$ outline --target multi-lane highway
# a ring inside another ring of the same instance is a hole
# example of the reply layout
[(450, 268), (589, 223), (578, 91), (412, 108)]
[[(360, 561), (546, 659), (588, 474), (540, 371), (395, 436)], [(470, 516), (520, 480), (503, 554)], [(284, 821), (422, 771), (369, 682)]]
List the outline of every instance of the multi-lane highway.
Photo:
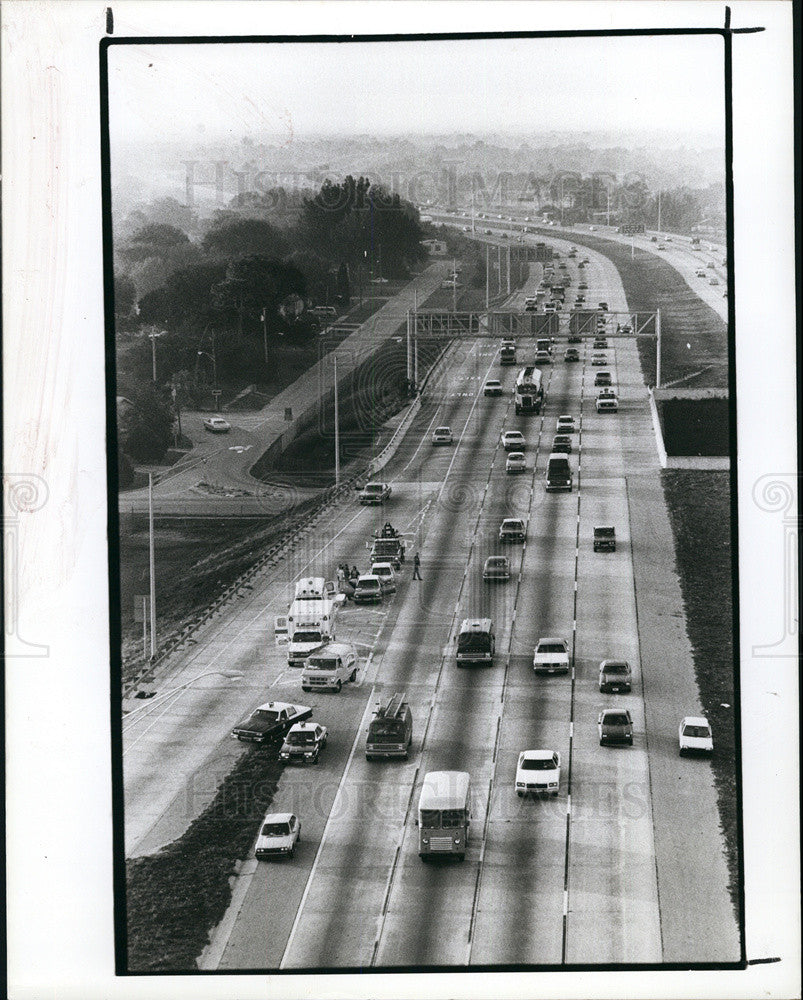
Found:
[[(267, 578), (239, 608), (229, 610), (171, 682), (176, 693), (161, 714), (144, 710), (126, 724), (126, 823), (129, 853), (143, 853), (176, 836), (203, 804), (187, 796), (208, 774), (222, 776), (240, 750), (227, 732), (246, 711), (267, 698), (309, 704), (331, 734), (317, 767), (285, 769), (271, 809), (299, 815), (304, 836), (292, 862), (246, 862), (235, 885), (232, 905), (202, 960), (202, 968), (233, 969), (410, 967), (738, 961), (739, 937), (730, 902), (710, 766), (704, 761), (677, 758), (676, 725), (682, 715), (699, 714), (688, 648), (665, 649), (666, 665), (643, 661), (639, 616), (650, 613), (650, 594), (638, 592), (633, 551), (648, 551), (659, 580), (673, 575), (673, 553), (662, 532), (650, 533), (651, 511), (633, 511), (634, 495), (658, 505), (661, 499), (634, 484), (658, 479), (658, 464), (635, 342), (611, 339), (607, 355), (619, 398), (619, 413), (596, 413), (590, 340), (580, 346), (580, 363), (563, 362), (564, 342), (555, 344), (552, 364), (543, 366), (547, 396), (541, 414), (516, 416), (511, 393), (518, 367), (499, 367), (499, 341), (477, 338), (450, 351), (402, 445), (384, 473), (394, 492), (384, 509), (345, 503), (311, 530), (309, 544), (281, 579)], [(271, 624), (296, 576), (313, 572), (329, 576), (340, 561), (367, 568), (366, 540), (387, 519), (407, 535), (409, 552), (420, 551), (422, 581), (413, 581), (408, 559), (396, 594), (374, 610), (348, 606), (341, 612), (337, 638), (357, 641), (363, 654), (357, 682), (337, 694), (301, 693), (299, 673), (273, 643)], [(470, 839), (465, 862), (424, 865), (418, 856), (417, 803), (425, 773), (435, 770), (467, 770), (473, 783)], [(405, 692), (415, 721), (408, 761), (365, 761), (365, 734), (375, 703), (395, 692)], [(558, 797), (520, 800), (514, 790), (516, 759), (523, 749), (556, 749), (563, 760)], [(465, 617), (491, 617), (497, 640), (494, 666), (456, 669), (454, 639)], [(572, 493), (545, 493), (545, 467), (559, 414), (573, 414)], [(586, 300), (625, 312), (624, 294), (611, 262), (589, 251)], [(533, 647), (541, 636), (564, 636), (572, 653), (569, 675), (535, 676), (532, 666)], [(614, 705), (629, 708), (634, 724), (633, 747), (600, 747), (596, 722), (600, 710)], [(626, 658), (634, 671), (630, 694), (601, 694), (596, 680), (600, 660)], [(526, 436), (527, 472), (508, 476), (500, 436), (513, 428)], [(482, 583), (485, 557), (503, 551), (512, 559), (509, 583)], [(497, 532), (504, 516), (521, 516), (527, 525), (527, 542), (499, 547)], [(615, 524), (616, 552), (593, 553), (593, 526)], [(519, 309), (541, 279), (541, 265), (531, 265), (529, 281), (509, 305)], [(432, 427), (447, 424), (455, 435), (451, 447), (432, 446)], [(488, 376), (503, 380), (503, 397), (485, 397), (481, 388)], [(520, 361), (533, 360), (534, 342), (519, 339)], [(195, 685), (191, 678), (212, 670), (238, 671), (238, 678), (207, 675)], [(578, 285), (577, 261), (570, 261), (571, 295)], [(693, 806), (679, 825), (677, 803)], [(668, 668), (678, 676), (662, 684)], [(551, 240), (563, 252), (569, 242)]]

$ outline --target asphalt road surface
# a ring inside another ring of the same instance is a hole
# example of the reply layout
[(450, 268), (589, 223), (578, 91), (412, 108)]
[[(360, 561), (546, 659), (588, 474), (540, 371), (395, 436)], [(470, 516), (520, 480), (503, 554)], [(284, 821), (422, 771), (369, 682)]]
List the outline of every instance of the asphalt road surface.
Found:
[[(688, 644), (661, 650), (672, 671), (643, 655), (640, 619), (650, 608), (650, 594), (638, 594), (633, 551), (649, 548), (658, 586), (675, 572), (670, 535), (650, 536), (650, 516), (633, 518), (634, 483), (659, 481), (654, 439), (634, 341), (611, 340), (607, 354), (621, 403), (618, 414), (596, 414), (590, 344), (580, 344), (581, 362), (563, 363), (563, 344), (555, 344), (554, 364), (544, 367), (547, 402), (541, 415), (515, 415), (511, 398), (517, 368), (498, 366), (498, 342), (481, 340), (461, 343), (431, 390), (385, 475), (394, 492), (385, 509), (345, 503), (317, 526), (280, 579), (266, 576), (247, 599), (223, 613), (169, 680), (162, 705), (125, 720), (126, 850), (142, 854), (179, 835), (207, 799), (239, 750), (227, 733), (243, 714), (269, 697), (313, 706), (314, 718), (329, 727), (329, 744), (316, 768), (286, 768), (271, 809), (298, 813), (304, 837), (292, 862), (247, 862), (234, 888), (234, 902), (201, 962), (204, 969), (407, 968), (462, 966), (738, 961), (740, 939), (727, 892), (727, 874), (709, 763), (677, 756), (677, 721), (699, 711)], [(337, 694), (301, 693), (298, 669), (290, 668), (271, 634), (272, 616), (285, 610), (292, 580), (313, 570), (329, 575), (341, 560), (366, 568), (368, 537), (387, 520), (406, 533), (409, 553), (420, 550), (422, 581), (412, 581), (410, 559), (404, 565), (398, 592), (378, 609), (347, 607), (341, 612), (337, 637), (359, 641), (363, 655), (357, 682)], [(468, 770), (472, 784), (472, 820), (466, 861), (424, 865), (417, 853), (416, 805), (425, 773), (445, 769)], [(407, 695), (414, 717), (413, 743), (408, 761), (365, 761), (364, 734), (375, 703), (400, 690)], [(557, 798), (518, 799), (513, 786), (517, 754), (524, 749), (554, 749), (562, 755), (561, 787)], [(462, 617), (489, 616), (496, 625), (497, 651), (494, 666), (456, 669), (455, 639)], [(545, 494), (543, 476), (557, 417), (573, 414), (572, 493)], [(513, 514), (527, 520), (527, 544), (505, 546), (513, 570), (509, 583), (486, 584), (481, 580), (484, 558), (501, 551), (496, 537), (502, 518)], [(610, 261), (589, 251), (586, 300), (625, 310), (622, 288)], [(531, 663), (536, 640), (550, 634), (567, 638), (572, 654), (569, 675), (534, 676)], [(601, 747), (597, 740), (598, 711), (616, 705), (629, 707), (636, 732), (633, 747)], [(625, 657), (633, 668), (633, 692), (615, 695), (598, 692), (598, 664), (604, 657)], [(500, 434), (518, 428), (526, 435), (527, 473), (507, 476)], [(613, 554), (592, 553), (592, 530), (596, 523), (615, 524), (618, 544)], [(448, 423), (456, 439), (450, 447), (432, 447), (432, 427)], [(503, 398), (482, 396), (486, 376), (503, 380)], [(517, 306), (540, 280), (540, 265), (532, 265), (528, 284), (512, 302)], [(659, 494), (640, 489), (645, 504), (662, 505)], [(519, 341), (521, 360), (533, 355), (534, 343)], [(238, 671), (241, 680), (209, 675), (214, 670)], [(665, 683), (647, 682), (661, 669)]]

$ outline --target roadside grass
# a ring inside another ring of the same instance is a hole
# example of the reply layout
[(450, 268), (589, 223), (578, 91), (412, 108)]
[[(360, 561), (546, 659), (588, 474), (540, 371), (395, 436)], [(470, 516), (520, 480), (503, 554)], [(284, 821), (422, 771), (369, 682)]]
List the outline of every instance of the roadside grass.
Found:
[[(613, 262), (619, 272), (630, 309), (634, 311), (652, 311), (660, 307), (662, 339), (662, 384), (680, 382), (685, 387), (728, 387), (728, 349), (727, 326), (716, 312), (701, 299), (674, 267), (654, 253), (637, 248), (632, 259), (630, 246), (619, 242), (579, 233), (570, 237), (552, 233), (604, 254)], [(655, 385), (655, 341), (643, 339), (637, 340), (644, 378), (647, 385)], [(547, 229), (541, 229), (542, 234), (551, 235)]]
[(728, 399), (673, 399), (657, 400), (656, 404), (661, 418), (664, 442), (668, 456), (727, 456), (730, 452), (730, 412)]
[(688, 632), (693, 651), (696, 675), (704, 711), (711, 723), (715, 744), (712, 765), (717, 789), (720, 820), (726, 843), (730, 894), (738, 916), (739, 882), (739, 843), (738, 839), (739, 805), (737, 797), (737, 754), (735, 729), (734, 678), (737, 665), (734, 661), (730, 523), (731, 523), (729, 472), (686, 470), (663, 470), (662, 483), (672, 525)]
[(209, 933), (222, 919), (230, 902), (236, 862), (246, 859), (257, 834), (259, 823), (273, 799), (282, 770), (275, 747), (248, 749), (219, 787), (213, 800), (180, 838), (151, 855), (126, 860), (127, 971), (152, 973), (197, 971), (196, 961), (209, 941)]

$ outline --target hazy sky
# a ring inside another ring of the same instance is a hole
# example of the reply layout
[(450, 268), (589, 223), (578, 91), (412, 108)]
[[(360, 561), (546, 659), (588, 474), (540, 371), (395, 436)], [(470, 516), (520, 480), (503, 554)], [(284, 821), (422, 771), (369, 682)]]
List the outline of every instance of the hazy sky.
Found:
[(662, 129), (722, 134), (724, 99), (721, 38), (710, 36), (669, 37), (537, 39), (415, 42), (164, 45), (129, 45), (109, 49), (112, 139), (175, 139), (283, 135), (291, 143), (293, 135), (364, 133), (382, 135), (404, 133), (513, 132)]

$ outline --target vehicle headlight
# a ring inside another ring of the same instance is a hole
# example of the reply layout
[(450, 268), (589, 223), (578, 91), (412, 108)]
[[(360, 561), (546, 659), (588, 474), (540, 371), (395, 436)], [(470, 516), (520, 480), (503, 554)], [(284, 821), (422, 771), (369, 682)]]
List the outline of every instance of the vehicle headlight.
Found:
[(517, 781), (516, 783), (516, 787), (524, 787), (526, 783)]
[(461, 837), (457, 836), (455, 837), (454, 838), (454, 843), (459, 845), (460, 843), (460, 838)]
[(427, 844), (429, 843), (429, 837), (427, 836), (423, 836), (422, 839), (422, 843)]

